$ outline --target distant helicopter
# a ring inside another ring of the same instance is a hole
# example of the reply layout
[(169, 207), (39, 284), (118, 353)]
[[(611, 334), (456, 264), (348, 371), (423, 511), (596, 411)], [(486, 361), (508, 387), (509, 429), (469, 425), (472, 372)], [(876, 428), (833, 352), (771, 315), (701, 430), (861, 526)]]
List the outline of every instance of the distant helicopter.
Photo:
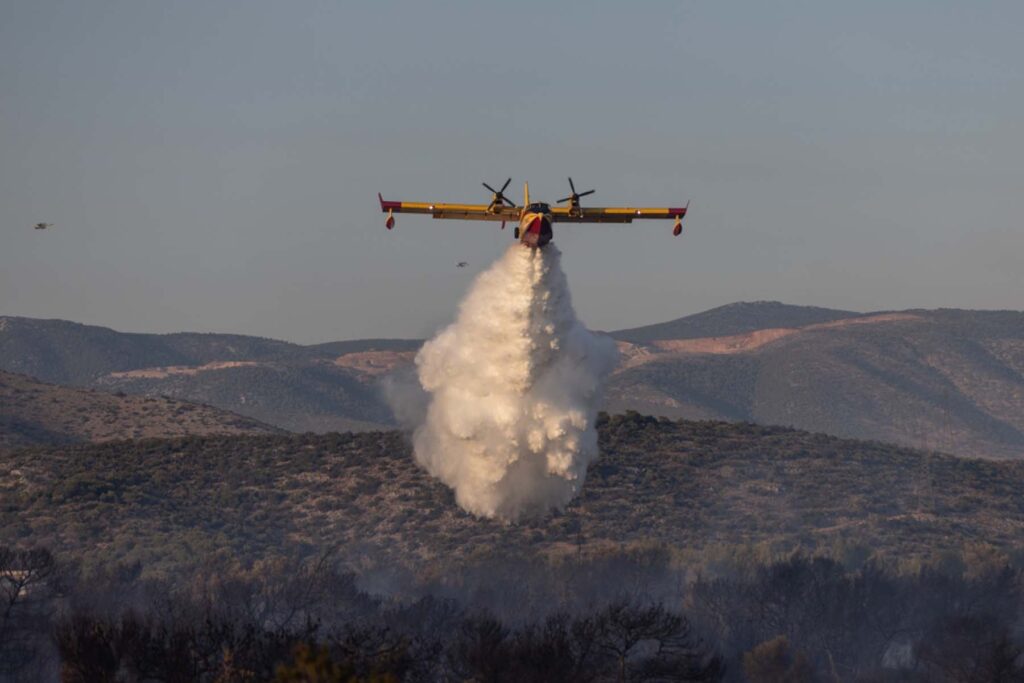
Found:
[(34, 229), (37, 230), (44, 230), (54, 226), (53, 225), (55, 224), (42, 222), (35, 224)]
[(464, 268), (468, 266), (468, 262), (464, 261), (461, 261), (457, 263), (457, 267), (460, 268)]

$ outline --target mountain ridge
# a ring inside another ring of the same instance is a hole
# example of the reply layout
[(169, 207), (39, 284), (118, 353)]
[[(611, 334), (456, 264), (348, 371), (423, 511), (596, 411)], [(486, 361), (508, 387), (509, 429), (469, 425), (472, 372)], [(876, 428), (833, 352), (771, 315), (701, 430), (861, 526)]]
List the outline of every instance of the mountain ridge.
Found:
[(802, 327), (812, 324), (856, 317), (869, 314), (810, 306), (797, 306), (775, 301), (755, 301), (751, 302), (735, 302), (694, 314), (655, 324), (612, 331), (607, 334), (618, 340), (636, 343), (643, 343), (665, 339), (683, 339), (737, 335), (760, 329)]
[[(1024, 458), (1024, 312), (1004, 310), (918, 309), (862, 313), (768, 302), (741, 302), (651, 326), (613, 332), (623, 358), (606, 385), (605, 408), (614, 411), (631, 409), (672, 418), (715, 419), (785, 425), (847, 437), (875, 439), (969, 456)], [(261, 338), (207, 333), (136, 335), (74, 324), (19, 318), (0, 318), (0, 369), (43, 375), (44, 380), (132, 394), (163, 395), (212, 405), (293, 431), (325, 431), (390, 428), (395, 423), (382, 386), (392, 375), (410, 371), (419, 340), (353, 340), (305, 346)]]

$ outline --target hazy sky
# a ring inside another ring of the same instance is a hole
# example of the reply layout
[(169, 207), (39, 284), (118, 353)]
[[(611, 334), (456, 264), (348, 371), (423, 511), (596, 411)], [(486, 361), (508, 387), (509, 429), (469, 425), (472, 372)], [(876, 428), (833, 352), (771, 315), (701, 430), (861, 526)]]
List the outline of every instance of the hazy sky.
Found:
[[(580, 189), (598, 188), (592, 204), (693, 204), (683, 238), (671, 238), (671, 221), (615, 226), (554, 226), (578, 312), (589, 327), (608, 329), (658, 322), (730, 302), (761, 299), (861, 310), (925, 307), (1023, 308), (1024, 289), (1024, 2), (890, 2), (309, 2), (194, 0), (7, 0), (0, 4), (0, 315), (58, 317), (134, 331), (200, 330), (257, 334), (307, 343), (353, 337), (427, 335), (451, 319), (462, 291), (513, 239), (494, 224), (399, 216), (396, 231), (386, 232), (375, 196), (413, 201), (488, 201), (480, 182), (530, 181), (532, 196), (553, 200), (565, 195), (570, 174)], [(38, 220), (57, 224), (50, 232), (31, 230)]]

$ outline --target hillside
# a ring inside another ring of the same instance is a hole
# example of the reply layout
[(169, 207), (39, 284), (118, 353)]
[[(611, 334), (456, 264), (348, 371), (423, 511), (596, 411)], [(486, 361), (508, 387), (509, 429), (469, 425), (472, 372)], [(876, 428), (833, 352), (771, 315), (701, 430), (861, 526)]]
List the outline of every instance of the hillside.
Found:
[(476, 519), (456, 508), (451, 492), (417, 467), (400, 433), (185, 438), (19, 450), (0, 461), (0, 543), (43, 544), (95, 563), (138, 560), (153, 571), (174, 570), (226, 553), (251, 561), (271, 555), (304, 556), (333, 547), (358, 566), (436, 565), (499, 553), (510, 555), (588, 553), (627, 546), (666, 545), (675, 555), (706, 563), (738, 555), (802, 549), (835, 554), (859, 548), (889, 562), (907, 563), (982, 544), (992, 552), (1018, 553), (1024, 531), (1024, 463), (969, 460), (779, 428), (709, 422), (667, 422), (632, 414), (603, 419), (599, 427), (602, 457), (591, 467), (583, 494), (562, 514), (514, 525)]
[(376, 383), (377, 377), (372, 368), (348, 367), (327, 359), (293, 359), (269, 361), (223, 361), (198, 365), (171, 366), (114, 372), (101, 377), (89, 385), (100, 389), (152, 396), (161, 395), (209, 404), (296, 432), (350, 431), (387, 428), (392, 425), (391, 411), (385, 404)]
[(42, 444), (66, 444), (85, 441), (91, 442), (133, 438), (161, 438), (178, 436), (220, 434), (249, 435), (277, 433), (276, 428), (212, 407), (163, 398), (117, 395), (91, 390), (76, 389), (37, 382), (26, 376), (0, 371), (0, 449)]
[(610, 333), (615, 339), (633, 343), (646, 343), (658, 340), (690, 339), (738, 335), (763, 329), (782, 328), (795, 328), (842, 319), (854, 318), (862, 314), (856, 312), (807, 306), (797, 306), (771, 301), (738, 302), (674, 320), (658, 324), (622, 330)]
[(774, 328), (725, 337), (682, 340), (661, 340), (642, 345), (620, 343), (624, 358), (607, 391), (611, 409), (630, 408), (671, 417), (740, 420), (793, 426), (847, 437), (876, 439), (970, 456), (1017, 457), (1024, 455), (1024, 313), (1009, 311), (969, 311), (941, 310), (870, 314), (797, 328)]
[[(772, 302), (737, 303), (658, 325), (610, 333), (619, 341), (622, 360), (607, 388), (605, 408), (616, 412), (628, 409), (675, 418), (736, 420), (785, 425), (847, 437), (881, 440), (975, 457), (1008, 458), (1024, 457), (1024, 313), (1013, 311), (918, 310), (864, 314)], [(420, 342), (413, 340), (361, 340), (304, 346), (251, 337), (209, 334), (137, 335), (59, 321), (0, 317), (0, 369), (26, 373), (51, 381), (135, 394), (170, 397), (209, 404), (296, 432), (387, 428), (395, 424), (381, 389), (381, 380), (397, 370), (408, 369)]]
[[(392, 340), (355, 340), (308, 346), (256, 337), (220, 334), (180, 333), (162, 335), (127, 333), (60, 320), (0, 317), (0, 370), (27, 374), (47, 382), (151, 396), (162, 396), (211, 405), (293, 431), (322, 431), (381, 428), (392, 424), (391, 414), (374, 383), (376, 376), (371, 360), (360, 359), (361, 352), (403, 353), (418, 348), (420, 341)], [(351, 354), (356, 367), (333, 361)]]

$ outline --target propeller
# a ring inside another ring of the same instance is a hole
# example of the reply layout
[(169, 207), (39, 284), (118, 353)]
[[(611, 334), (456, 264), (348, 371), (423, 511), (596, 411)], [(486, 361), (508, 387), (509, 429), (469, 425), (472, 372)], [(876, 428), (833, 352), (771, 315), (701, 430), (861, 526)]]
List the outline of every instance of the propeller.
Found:
[(581, 193), (577, 192), (570, 176), (568, 179), (572, 192), (571, 196), (557, 200), (557, 203), (569, 202), (570, 210), (574, 210), (579, 208), (580, 204), (579, 202), (580, 198), (595, 193), (595, 188)]
[(481, 184), (487, 189), (492, 192), (492, 199), (488, 209), (492, 210), (497, 206), (506, 203), (511, 207), (515, 207), (515, 203), (507, 198), (503, 193), (510, 183), (512, 178), (508, 178), (500, 190), (496, 190), (485, 182)]

